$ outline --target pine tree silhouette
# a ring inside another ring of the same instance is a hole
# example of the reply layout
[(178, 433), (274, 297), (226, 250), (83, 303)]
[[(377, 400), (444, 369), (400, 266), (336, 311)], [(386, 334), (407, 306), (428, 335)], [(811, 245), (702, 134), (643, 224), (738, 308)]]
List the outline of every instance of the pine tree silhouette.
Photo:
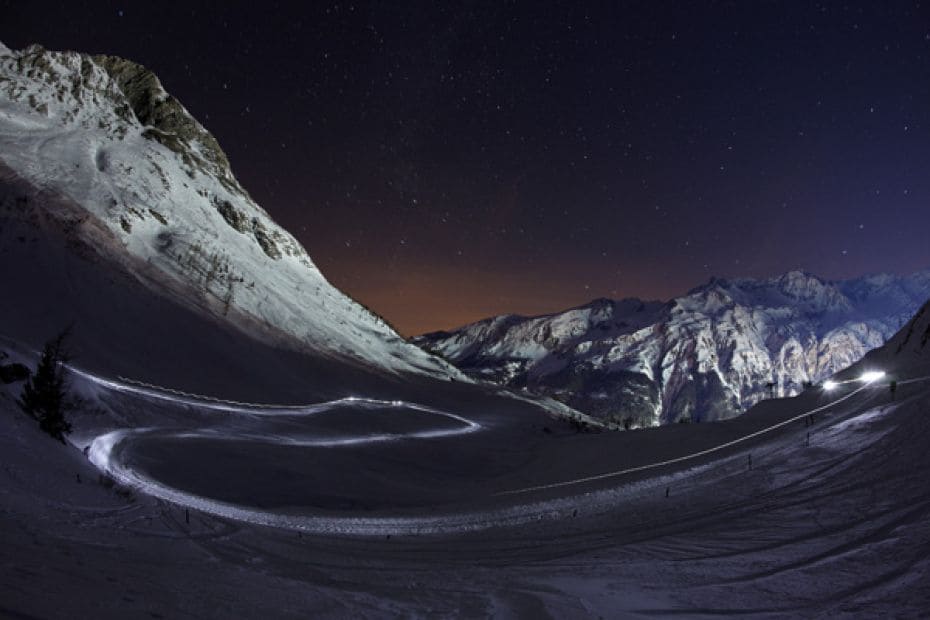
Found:
[(65, 418), (66, 411), (72, 407), (67, 397), (68, 385), (66, 364), (69, 358), (64, 344), (70, 334), (70, 327), (45, 344), (42, 355), (35, 373), (25, 383), (20, 400), (20, 405), (25, 411), (39, 422), (40, 428), (54, 438), (64, 443), (64, 435), (71, 431), (71, 425)]

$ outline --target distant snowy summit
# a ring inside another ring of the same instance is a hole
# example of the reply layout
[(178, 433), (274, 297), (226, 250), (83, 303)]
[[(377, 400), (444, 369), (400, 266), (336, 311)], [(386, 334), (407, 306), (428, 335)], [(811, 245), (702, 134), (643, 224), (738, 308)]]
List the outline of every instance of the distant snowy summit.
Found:
[(454, 368), (404, 341), (386, 323), (328, 283), (298, 241), (269, 217), (239, 184), (220, 145), (161, 84), (155, 75), (138, 64), (116, 57), (48, 51), (36, 45), (15, 52), (0, 44), (0, 177), (4, 190), (0, 220), (54, 229), (87, 254), (119, 266), (151, 290), (170, 297), (200, 313), (259, 337), (397, 372), (413, 372), (442, 376), (459, 375)]
[(767, 395), (788, 396), (800, 392), (806, 382), (818, 382), (855, 362), (895, 334), (930, 296), (930, 270), (908, 276), (876, 275), (833, 283), (797, 270), (771, 279), (715, 279), (670, 302), (599, 299), (579, 308), (540, 317), (501, 316), (480, 321), (450, 332), (429, 333), (414, 340), (427, 350), (443, 356), (470, 375), (552, 396), (581, 411), (629, 427), (721, 419), (736, 416)]

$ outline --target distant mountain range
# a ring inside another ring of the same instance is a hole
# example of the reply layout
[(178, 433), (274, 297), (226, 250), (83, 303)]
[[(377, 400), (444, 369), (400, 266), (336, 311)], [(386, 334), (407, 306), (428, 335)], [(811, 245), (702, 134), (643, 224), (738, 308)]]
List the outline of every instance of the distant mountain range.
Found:
[(736, 416), (767, 395), (786, 396), (797, 394), (807, 382), (818, 382), (855, 362), (895, 334), (930, 296), (930, 270), (903, 277), (883, 274), (841, 281), (828, 281), (798, 270), (771, 279), (715, 279), (669, 302), (600, 299), (564, 312), (538, 317), (507, 315), (486, 319), (452, 331), (429, 333), (413, 340), (423, 348), (444, 357), (471, 376), (552, 396), (583, 412), (630, 428), (721, 419)]

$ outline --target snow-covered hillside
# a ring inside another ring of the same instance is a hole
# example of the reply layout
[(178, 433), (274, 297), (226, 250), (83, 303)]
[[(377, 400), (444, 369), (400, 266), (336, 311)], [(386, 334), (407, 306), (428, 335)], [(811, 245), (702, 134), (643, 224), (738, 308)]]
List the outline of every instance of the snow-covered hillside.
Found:
[[(0, 616), (18, 618), (149, 618), (464, 617), (782, 617), (924, 618), (930, 603), (930, 507), (925, 473), (930, 466), (930, 345), (922, 342), (930, 323), (930, 306), (897, 335), (839, 376), (850, 379), (833, 391), (810, 389), (797, 398), (766, 401), (734, 420), (690, 426), (674, 425), (631, 433), (574, 433), (567, 424), (546, 423), (519, 400), (476, 399), (474, 386), (448, 383), (437, 406), (457, 411), (455, 418), (392, 404), (389, 417), (362, 400), (283, 409), (228, 406), (78, 374), (72, 385), (93, 408), (73, 418), (77, 448), (93, 438), (88, 454), (48, 438), (15, 402), (23, 384), (0, 381), (0, 536), (6, 561), (0, 563)], [(883, 369), (900, 382), (895, 396), (886, 383), (857, 381), (864, 370)], [(97, 435), (112, 424), (149, 426), (129, 433)], [(93, 463), (105, 466), (117, 479), (102, 475)], [(11, 350), (13, 361), (33, 361)]]
[(899, 374), (907, 374), (911, 372), (911, 366), (917, 367), (926, 366), (930, 361), (930, 301), (928, 301), (916, 313), (884, 346), (868, 353), (854, 370), (868, 370), (874, 367), (887, 370), (893, 379)]
[(454, 368), (404, 341), (385, 322), (329, 284), (298, 242), (267, 215), (238, 183), (219, 144), (144, 67), (116, 57), (47, 51), (36, 45), (16, 52), (0, 45), (0, 229), (26, 225), (62, 234), (75, 251), (118, 267), (155, 292), (219, 322), (286, 347), (354, 360), (382, 369), (446, 376), (459, 374)]
[(668, 303), (600, 300), (562, 313), (532, 318), (505, 316), (484, 320), (451, 332), (428, 333), (416, 341), (428, 350), (440, 354), (471, 375), (555, 396), (581, 411), (630, 426), (648, 426), (675, 422), (722, 419), (737, 415), (766, 395), (787, 396), (800, 392), (806, 382), (818, 382), (854, 362), (892, 336), (930, 295), (930, 270), (905, 277), (878, 275), (833, 283), (796, 270), (777, 278), (713, 280)]

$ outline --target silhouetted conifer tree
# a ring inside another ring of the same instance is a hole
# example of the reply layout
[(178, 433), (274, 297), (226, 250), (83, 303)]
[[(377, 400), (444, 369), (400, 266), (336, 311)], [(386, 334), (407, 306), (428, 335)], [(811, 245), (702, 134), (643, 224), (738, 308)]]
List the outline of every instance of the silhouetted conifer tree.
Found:
[(71, 426), (64, 416), (72, 406), (68, 398), (68, 387), (66, 363), (69, 359), (65, 344), (70, 332), (69, 328), (45, 344), (42, 355), (35, 373), (26, 381), (20, 399), (20, 404), (25, 411), (39, 422), (40, 428), (54, 438), (64, 443), (64, 435), (71, 431)]

